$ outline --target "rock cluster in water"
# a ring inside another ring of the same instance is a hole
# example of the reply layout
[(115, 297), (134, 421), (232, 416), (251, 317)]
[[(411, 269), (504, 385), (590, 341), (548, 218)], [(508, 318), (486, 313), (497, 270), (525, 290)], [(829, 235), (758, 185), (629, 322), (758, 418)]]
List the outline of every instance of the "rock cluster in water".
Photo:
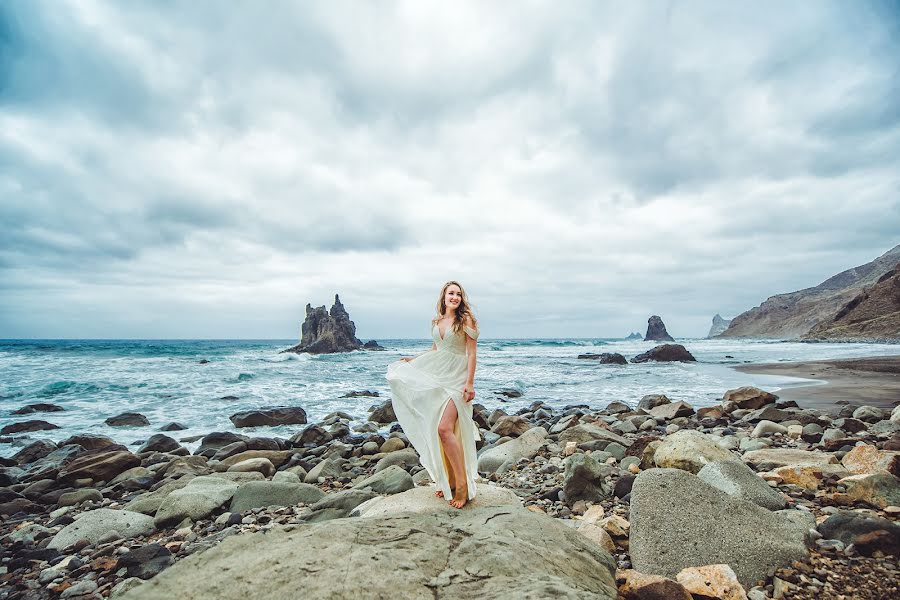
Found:
[[(554, 408), (538, 401), (512, 414), (475, 404), (473, 417), (479, 427), (479, 496), (460, 512), (436, 498), (416, 454), (394, 420), (389, 401), (373, 406), (365, 423), (339, 411), (316, 423), (300, 425), (290, 438), (266, 437), (262, 428), (248, 434), (215, 431), (199, 439), (155, 434), (134, 451), (100, 435), (77, 435), (61, 442), (33, 441), (0, 463), (0, 589), (7, 598), (244, 598), (265, 589), (280, 597), (302, 589), (305, 597), (382, 596), (665, 598), (897, 598), (900, 548), (900, 409), (844, 405), (836, 415), (799, 407), (756, 388), (746, 387), (728, 391), (717, 405), (699, 408), (660, 394), (645, 396), (637, 406), (615, 400), (600, 410), (585, 404)], [(182, 444), (200, 441), (193, 453)]]
[(299, 344), (283, 351), (287, 352), (319, 354), (345, 352), (362, 349), (369, 350), (385, 350), (372, 339), (364, 344), (357, 338), (355, 325), (336, 293), (333, 307), (328, 312), (324, 305), (314, 309), (309, 303), (306, 307), (306, 317), (301, 329), (301, 340)]

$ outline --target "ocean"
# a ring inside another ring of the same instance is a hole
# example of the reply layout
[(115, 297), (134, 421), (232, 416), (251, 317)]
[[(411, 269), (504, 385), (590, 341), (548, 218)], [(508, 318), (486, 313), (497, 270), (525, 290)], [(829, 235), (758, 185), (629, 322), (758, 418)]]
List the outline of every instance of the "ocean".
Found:
[[(279, 353), (297, 342), (283, 340), (0, 340), (0, 425), (38, 418), (59, 425), (60, 429), (4, 437), (0, 454), (8, 457), (33, 438), (59, 440), (83, 432), (107, 435), (126, 445), (144, 440), (170, 421), (184, 425), (187, 429), (168, 434), (178, 438), (220, 430), (236, 431), (228, 416), (247, 409), (275, 406), (302, 406), (313, 423), (333, 411), (346, 411), (363, 423), (370, 407), (391, 397), (384, 375), (389, 362), (429, 349), (431, 340), (378, 340), (387, 350), (314, 356)], [(581, 353), (618, 352), (629, 358), (654, 346), (651, 342), (596, 338), (590, 339), (480, 339), (476, 380), (476, 401), (491, 409), (499, 406), (510, 413), (539, 400), (557, 408), (576, 403), (599, 408), (615, 400), (634, 405), (644, 394), (661, 393), (698, 407), (715, 404), (727, 389), (752, 384), (772, 391), (804, 381), (783, 377), (741, 374), (729, 367), (737, 364), (888, 355), (900, 353), (897, 345), (805, 343), (745, 340), (679, 339), (698, 358), (698, 363), (651, 363), (614, 366), (576, 358)], [(126, 411), (144, 413), (151, 425), (143, 427), (109, 427), (103, 420)], [(11, 411), (36, 402), (50, 402), (65, 409), (61, 412), (12, 415)], [(249, 435), (289, 436), (304, 426), (241, 429)], [(380, 393), (380, 398), (341, 398), (343, 394), (362, 389)], [(495, 392), (510, 387), (523, 395), (509, 400)]]

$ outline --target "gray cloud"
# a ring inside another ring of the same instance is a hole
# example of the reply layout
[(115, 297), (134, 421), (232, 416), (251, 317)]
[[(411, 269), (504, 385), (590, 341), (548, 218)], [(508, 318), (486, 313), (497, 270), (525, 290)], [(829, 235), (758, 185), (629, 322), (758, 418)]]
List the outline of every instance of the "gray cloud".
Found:
[(291, 337), (306, 303), (321, 304), (339, 290), (364, 336), (421, 336), (441, 281), (457, 277), (469, 286), (490, 335), (618, 335), (642, 327), (648, 314), (660, 312), (676, 335), (703, 335), (714, 312), (731, 316), (776, 293), (815, 284), (836, 272), (871, 259), (896, 244), (900, 215), (900, 68), (900, 16), (893, 2), (724, 5), (718, 3), (611, 5), (584, 2), (513, 5), (414, 3), (231, 4), (226, 11), (217, 3), (10, 2), (0, 6), (0, 337)]

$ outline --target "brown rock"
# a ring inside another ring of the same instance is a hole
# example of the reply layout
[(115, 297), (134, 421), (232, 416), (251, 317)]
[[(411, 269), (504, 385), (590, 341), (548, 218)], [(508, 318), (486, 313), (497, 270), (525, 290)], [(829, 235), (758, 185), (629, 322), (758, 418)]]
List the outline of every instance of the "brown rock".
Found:
[(694, 410), (691, 405), (682, 401), (671, 403), (663, 404), (650, 409), (650, 413), (655, 418), (660, 418), (666, 420), (670, 420), (675, 418), (684, 416), (685, 417), (694, 414)]
[(846, 469), (854, 474), (887, 473), (900, 477), (900, 452), (880, 450), (871, 445), (861, 445), (855, 447), (845, 455), (841, 462)]
[(96, 482), (103, 481), (109, 481), (121, 472), (141, 464), (141, 460), (135, 455), (122, 446), (116, 445), (88, 451), (81, 454), (64, 466), (57, 477), (59, 481), (66, 483), (88, 478)]
[(619, 596), (625, 600), (693, 600), (691, 595), (680, 583), (661, 576), (641, 573), (632, 569), (618, 571), (616, 578), (619, 585)]
[(698, 567), (688, 567), (679, 572), (675, 579), (695, 598), (707, 598), (721, 600), (747, 600), (747, 595), (743, 587), (738, 580), (733, 570), (726, 564), (715, 564)]
[(746, 386), (727, 391), (723, 396), (723, 402), (728, 403), (734, 403), (734, 407), (740, 409), (756, 410), (768, 404), (772, 404), (776, 402), (778, 396), (752, 386)]
[(248, 450), (229, 457), (214, 466), (216, 471), (226, 471), (230, 467), (240, 462), (254, 458), (266, 458), (277, 468), (286, 462), (295, 454), (294, 450), (275, 451), (269, 450)]
[[(799, 486), (805, 489), (816, 490), (823, 476), (821, 468), (810, 466), (785, 466), (774, 469), (771, 473), (778, 477), (780, 481), (786, 484)], [(767, 479), (764, 475), (764, 479)]]
[(521, 435), (531, 427), (527, 420), (520, 416), (512, 415), (500, 417), (491, 429), (492, 432), (502, 436), (517, 437)]
[(677, 344), (664, 344), (655, 347), (652, 349), (636, 356), (631, 359), (631, 363), (641, 363), (654, 361), (665, 362), (695, 362), (696, 360), (693, 356), (683, 345)]

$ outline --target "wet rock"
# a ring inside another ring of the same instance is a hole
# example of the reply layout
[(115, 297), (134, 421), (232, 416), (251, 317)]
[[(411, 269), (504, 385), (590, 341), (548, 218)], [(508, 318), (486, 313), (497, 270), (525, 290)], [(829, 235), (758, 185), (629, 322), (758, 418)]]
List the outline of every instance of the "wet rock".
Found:
[(578, 359), (596, 360), (600, 364), (608, 364), (627, 365), (628, 363), (627, 359), (622, 355), (618, 353), (603, 353), (597, 354), (590, 353), (586, 354), (582, 354), (577, 356)]
[(728, 460), (729, 461), (716, 462), (705, 465), (698, 473), (698, 478), (710, 485), (734, 497), (754, 503), (770, 510), (777, 510), (784, 509), (787, 505), (785, 498), (773, 489), (751, 469), (740, 461)]
[(10, 413), (12, 415), (16, 415), (31, 414), (37, 412), (60, 412), (64, 410), (62, 407), (51, 403), (34, 403), (22, 407)]
[(58, 443), (60, 448), (70, 445), (75, 445), (80, 446), (86, 450), (94, 450), (117, 445), (115, 441), (106, 436), (94, 434), (76, 434)]
[(380, 494), (385, 494), (390, 495), (399, 493), (414, 488), (413, 478), (401, 466), (393, 465), (364, 479), (352, 487), (355, 489), (369, 489)]
[(59, 426), (42, 420), (30, 420), (21, 422), (9, 424), (0, 429), (0, 435), (31, 432), (49, 430), (59, 429)]
[(547, 431), (542, 427), (535, 427), (526, 431), (519, 437), (500, 445), (486, 450), (478, 457), (478, 471), (488, 474), (496, 472), (507, 461), (514, 463), (524, 458), (529, 459), (534, 457), (547, 442)]
[(293, 506), (300, 503), (307, 504), (314, 504), (324, 497), (325, 493), (320, 490), (316, 486), (304, 483), (286, 483), (267, 481), (257, 481), (243, 484), (235, 491), (228, 511), (239, 513), (255, 508), (270, 506)]
[(57, 449), (57, 445), (49, 440), (38, 440), (27, 445), (12, 456), (12, 460), (19, 465), (25, 465), (41, 459), (45, 457)]
[(175, 563), (170, 551), (159, 543), (151, 543), (132, 549), (118, 560), (116, 569), (125, 569), (128, 577), (136, 577), (142, 579), (150, 579)]
[(180, 447), (179, 443), (174, 439), (161, 433), (152, 435), (138, 450), (139, 453), (148, 452), (172, 452)]
[(91, 544), (98, 542), (105, 534), (112, 530), (119, 532), (124, 538), (128, 539), (152, 533), (155, 529), (153, 518), (139, 513), (129, 511), (104, 508), (100, 508), (79, 514), (78, 518), (55, 535), (48, 545), (48, 548), (62, 550), (74, 544), (80, 540), (86, 540)]
[(731, 497), (687, 472), (675, 469), (651, 469), (638, 474), (631, 495), (631, 524), (629, 549), (633, 566), (641, 572), (674, 578), (684, 568), (726, 563), (732, 567), (741, 583), (748, 586), (765, 577), (769, 570), (806, 556), (805, 539), (808, 525), (779, 512), (771, 512), (755, 504)]
[(632, 363), (642, 363), (654, 361), (663, 362), (695, 362), (696, 360), (693, 356), (683, 345), (677, 344), (663, 344), (648, 351), (635, 356), (631, 360)]
[(179, 423), (175, 422), (170, 423), (165, 425), (160, 428), (160, 431), (179, 431), (187, 429), (185, 426)]
[(132, 412), (125, 412), (111, 417), (110, 417), (105, 420), (106, 424), (113, 427), (135, 427), (146, 426), (150, 424), (148, 419), (143, 414)]
[(719, 446), (716, 442), (700, 432), (692, 430), (682, 430), (666, 437), (656, 449), (654, 455), (655, 464), (659, 467), (680, 469), (693, 473), (697, 473), (707, 464), (720, 461), (735, 461), (739, 460), (737, 456)]
[(232, 432), (212, 432), (202, 438), (200, 446), (195, 450), (194, 454), (211, 458), (215, 455), (217, 451), (223, 447), (238, 441), (246, 441), (246, 436), (239, 435)]
[(391, 401), (386, 401), (373, 410), (367, 420), (379, 423), (386, 424), (391, 423), (397, 420)]
[(229, 417), (235, 427), (277, 426), (282, 425), (303, 424), (307, 423), (307, 416), (304, 409), (300, 407), (275, 407), (271, 408), (265, 408), (235, 413)]

